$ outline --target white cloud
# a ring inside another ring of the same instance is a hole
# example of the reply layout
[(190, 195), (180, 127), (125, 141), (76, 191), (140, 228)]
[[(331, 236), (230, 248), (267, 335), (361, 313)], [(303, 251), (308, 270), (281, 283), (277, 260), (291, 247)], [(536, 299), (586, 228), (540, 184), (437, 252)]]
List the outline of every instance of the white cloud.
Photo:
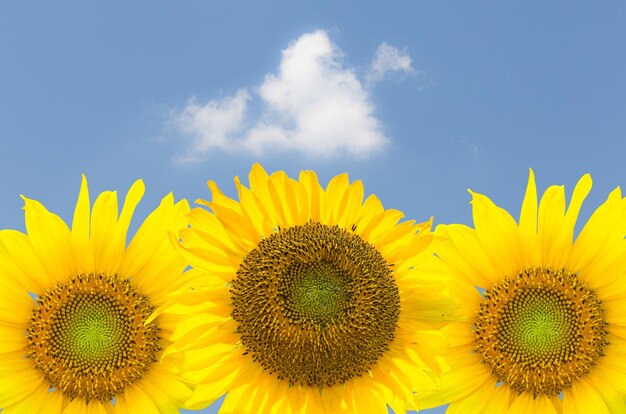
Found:
[[(389, 141), (383, 132), (381, 123), (374, 115), (374, 107), (368, 91), (352, 69), (343, 67), (343, 53), (330, 41), (326, 32), (322, 30), (302, 35), (282, 51), (282, 59), (277, 72), (266, 75), (261, 85), (254, 88), (240, 89), (235, 95), (201, 104), (192, 99), (182, 111), (173, 113), (173, 126), (182, 134), (191, 138), (191, 142), (185, 153), (176, 158), (181, 163), (198, 161), (212, 151), (244, 151), (258, 155), (281, 151), (299, 152), (310, 156), (329, 157), (340, 155), (366, 157), (384, 148)], [(410, 57), (384, 42), (378, 49), (370, 70), (366, 75), (366, 81), (378, 82), (390, 71), (412, 72)], [(256, 116), (249, 115), (247, 109), (251, 102), (259, 105), (260, 111)]]
[(183, 163), (201, 160), (199, 156), (213, 148), (228, 150), (231, 145), (231, 136), (241, 129), (245, 114), (247, 102), (251, 97), (245, 89), (239, 89), (235, 95), (218, 101), (212, 100), (203, 105), (198, 105), (193, 97), (189, 100), (184, 110), (173, 117), (172, 122), (182, 133), (193, 137), (193, 142), (185, 153), (176, 157), (177, 161)]
[(384, 42), (377, 49), (374, 59), (371, 64), (368, 72), (366, 76), (366, 81), (368, 85), (371, 85), (379, 82), (385, 79), (389, 72), (402, 72), (406, 74), (413, 75), (417, 73), (412, 67), (412, 61), (410, 57), (405, 51), (401, 51), (395, 47)]
[(383, 147), (387, 141), (381, 130), (381, 125), (373, 115), (374, 108), (367, 93), (353, 71), (342, 67), (341, 52), (333, 45), (324, 30), (300, 36), (283, 51), (279, 73), (267, 75), (259, 90), (259, 95), (267, 107), (267, 112), (257, 125), (250, 130), (244, 141), (247, 148), (258, 153), (274, 147), (295, 150), (316, 155), (331, 155), (341, 152), (359, 156), (365, 156)]

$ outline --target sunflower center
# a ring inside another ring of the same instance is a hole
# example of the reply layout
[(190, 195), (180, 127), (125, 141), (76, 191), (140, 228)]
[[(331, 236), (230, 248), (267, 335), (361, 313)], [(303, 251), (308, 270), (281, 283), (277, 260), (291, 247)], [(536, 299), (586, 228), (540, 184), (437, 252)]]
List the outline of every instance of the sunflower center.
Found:
[(505, 308), (504, 313), (512, 321), (506, 326), (513, 329), (502, 332), (509, 347), (518, 346), (520, 350), (536, 358), (540, 358), (555, 352), (558, 352), (567, 345), (576, 329), (575, 307), (560, 292), (548, 292), (544, 289), (538, 288), (530, 288), (521, 292), (516, 300), (509, 302)]
[(307, 321), (323, 325), (341, 316), (345, 310), (349, 298), (348, 291), (349, 280), (346, 274), (333, 263), (324, 261), (307, 264), (297, 263), (287, 270), (284, 303), (285, 310), (290, 318), (303, 322)]
[(607, 332), (600, 301), (594, 291), (590, 289), (573, 274), (548, 268), (539, 268), (527, 270), (494, 286), (485, 292), (475, 324), (476, 352), (482, 356), (483, 362), (490, 366), (494, 375), (520, 393), (528, 391), (534, 396), (541, 395), (554, 396), (572, 385), (573, 381), (587, 374), (603, 354)]
[(67, 344), (68, 350), (74, 353), (77, 358), (90, 361), (105, 358), (113, 353), (123, 337), (123, 333), (128, 327), (125, 319), (115, 317), (121, 312), (120, 305), (114, 302), (111, 298), (103, 297), (97, 294), (79, 294), (70, 299), (61, 309), (62, 314), (73, 316), (60, 318), (56, 324), (51, 327), (54, 337), (53, 343), (58, 345)]
[(39, 296), (27, 329), (29, 348), (28, 357), (34, 360), (36, 368), (41, 371), (51, 388), (55, 388), (71, 399), (82, 398), (87, 404), (92, 400), (109, 401), (124, 391), (125, 387), (142, 378), (156, 359), (156, 355), (160, 349), (160, 339), (159, 328), (153, 323), (145, 324), (153, 309), (149, 304), (147, 297), (141, 294), (126, 281), (113, 276), (89, 274), (73, 278), (66, 284), (61, 284)]
[(390, 268), (380, 252), (357, 235), (340, 228), (315, 222), (283, 229), (261, 241), (257, 247), (246, 255), (231, 285), (233, 317), (239, 324), (238, 329), (245, 351), (267, 371), (294, 385), (321, 388), (343, 383), (368, 371), (389, 347), (394, 335), (399, 315), (399, 293)]

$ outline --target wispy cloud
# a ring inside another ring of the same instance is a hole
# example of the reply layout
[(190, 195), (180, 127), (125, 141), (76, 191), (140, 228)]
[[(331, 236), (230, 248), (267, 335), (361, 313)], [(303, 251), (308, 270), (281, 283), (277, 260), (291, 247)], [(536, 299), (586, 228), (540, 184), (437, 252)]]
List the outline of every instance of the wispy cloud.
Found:
[(398, 72), (410, 75), (414, 75), (418, 72), (412, 67), (412, 61), (409, 55), (403, 49), (402, 51), (395, 47), (385, 42), (383, 42), (376, 51), (375, 56), (371, 64), (368, 72), (366, 76), (366, 81), (368, 85), (372, 85), (385, 79), (392, 72), (398, 73)]
[[(190, 145), (175, 159), (182, 163), (200, 161), (213, 151), (246, 151), (251, 154), (260, 155), (272, 152), (297, 152), (317, 157), (331, 157), (339, 155), (367, 157), (383, 149), (390, 140), (384, 133), (381, 122), (374, 116), (374, 108), (369, 91), (360, 80), (353, 69), (344, 67), (342, 51), (332, 43), (325, 31), (320, 31), (304, 34), (292, 42), (282, 52), (282, 60), (276, 73), (267, 74), (260, 86), (239, 89), (234, 95), (200, 104), (194, 99), (190, 100), (184, 109), (173, 112), (171, 120), (176, 131), (190, 139)], [(365, 82), (379, 82), (391, 71), (402, 71), (410, 74), (412, 70), (410, 56), (383, 42), (378, 49), (370, 70), (365, 76)], [(257, 115), (249, 115), (248, 105), (257, 103), (261, 109)]]
[(189, 149), (183, 154), (177, 156), (177, 161), (183, 163), (199, 161), (203, 154), (214, 148), (228, 150), (232, 147), (232, 137), (242, 129), (247, 103), (251, 97), (245, 89), (240, 89), (235, 95), (218, 100), (212, 100), (202, 105), (197, 104), (195, 98), (190, 99), (183, 111), (173, 116), (173, 123), (180, 132), (193, 137), (193, 141)]

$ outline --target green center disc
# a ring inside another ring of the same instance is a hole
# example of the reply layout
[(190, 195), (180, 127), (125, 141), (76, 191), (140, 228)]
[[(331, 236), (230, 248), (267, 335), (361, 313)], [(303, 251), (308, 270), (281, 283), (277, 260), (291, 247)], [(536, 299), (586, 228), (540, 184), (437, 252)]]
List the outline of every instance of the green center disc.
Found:
[(287, 271), (291, 277), (286, 278), (289, 282), (285, 301), (285, 308), (295, 319), (308, 320), (323, 326), (344, 313), (349, 299), (348, 285), (349, 281), (345, 274), (334, 264), (327, 261), (321, 261), (316, 263), (303, 265), (295, 265)]
[(114, 345), (119, 334), (119, 326), (107, 311), (93, 307), (89, 307), (80, 310), (74, 317), (68, 331), (71, 337), (72, 348), (79, 354), (86, 358), (92, 358), (109, 354)]
[(504, 311), (510, 315), (511, 322), (508, 326), (510, 330), (509, 338), (520, 347), (523, 352), (540, 356), (561, 352), (561, 348), (567, 344), (570, 336), (576, 328), (576, 321), (566, 318), (571, 312), (571, 306), (565, 298), (561, 295), (553, 293), (549, 295), (545, 293), (543, 289), (528, 289), (506, 307)]
[(123, 307), (113, 299), (102, 295), (90, 294), (81, 294), (75, 296), (66, 303), (60, 311), (57, 324), (53, 325), (53, 343), (56, 343), (58, 349), (71, 354), (76, 360), (93, 363), (101, 360), (103, 364), (120, 351), (120, 346), (130, 329), (127, 319), (119, 316), (124, 314)]

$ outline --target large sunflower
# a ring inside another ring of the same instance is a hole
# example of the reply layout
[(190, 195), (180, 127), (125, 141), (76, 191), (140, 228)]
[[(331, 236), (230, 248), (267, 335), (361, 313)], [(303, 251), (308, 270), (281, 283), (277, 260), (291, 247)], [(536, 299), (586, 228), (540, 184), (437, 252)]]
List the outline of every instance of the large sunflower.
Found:
[(574, 240), (575, 225), (581, 206), (591, 187), (591, 178), (587, 174), (578, 181), (567, 210), (563, 186), (548, 187), (538, 206), (535, 180), (531, 170), (518, 224), (505, 210), (496, 206), (484, 195), (471, 192), (475, 230), (462, 225), (439, 226), (435, 232), (447, 239), (436, 252), (458, 284), (453, 294), (464, 304), (465, 321), (444, 327), (455, 340), (449, 360), (449, 372), (442, 376), (443, 391), (424, 400), (432, 406), (453, 400), (447, 412), (462, 413), (621, 413), (626, 412), (626, 250), (626, 204), (618, 187), (594, 213)]
[(179, 343), (174, 349), (185, 349), (185, 375), (198, 385), (187, 407), (195, 409), (204, 407), (226, 394), (220, 413), (271, 412), (360, 412), (387, 413), (387, 403), (398, 413), (415, 407), (412, 389), (433, 389), (435, 356), (439, 349), (440, 336), (434, 329), (454, 308), (441, 294), (447, 284), (436, 276), (417, 272), (431, 238), (430, 223), (399, 222), (403, 215), (397, 210), (385, 210), (374, 195), (363, 201), (364, 190), (360, 180), (350, 184), (346, 174), (335, 176), (324, 191), (313, 171), (302, 171), (297, 182), (279, 171), (269, 176), (257, 163), (249, 174), (250, 188), (244, 186), (235, 178), (239, 201), (227, 197), (210, 181), (212, 202), (198, 200), (210, 209), (196, 208), (190, 212), (190, 227), (181, 233), (184, 254), (194, 268), (205, 273), (205, 284), (185, 297), (186, 308), (177, 305), (168, 311), (194, 312), (174, 334)]
[(27, 234), (10, 230), (0, 231), (0, 405), (3, 413), (140, 413), (174, 413), (191, 394), (189, 387), (176, 374), (181, 359), (174, 355), (161, 359), (163, 351), (171, 346), (170, 335), (179, 318), (175, 315), (164, 315), (154, 319), (153, 310), (164, 302), (169, 292), (186, 286), (188, 277), (181, 274), (187, 265), (168, 239), (168, 232), (178, 233), (187, 224), (188, 202), (175, 203), (171, 194), (165, 197), (158, 208), (145, 220), (127, 248), (126, 236), (132, 214), (144, 191), (143, 183), (138, 181), (130, 188), (119, 217), (116, 192), (104, 192), (97, 199), (91, 211), (86, 179), (83, 178), (71, 228), (37, 201), (25, 198), (25, 218)]

